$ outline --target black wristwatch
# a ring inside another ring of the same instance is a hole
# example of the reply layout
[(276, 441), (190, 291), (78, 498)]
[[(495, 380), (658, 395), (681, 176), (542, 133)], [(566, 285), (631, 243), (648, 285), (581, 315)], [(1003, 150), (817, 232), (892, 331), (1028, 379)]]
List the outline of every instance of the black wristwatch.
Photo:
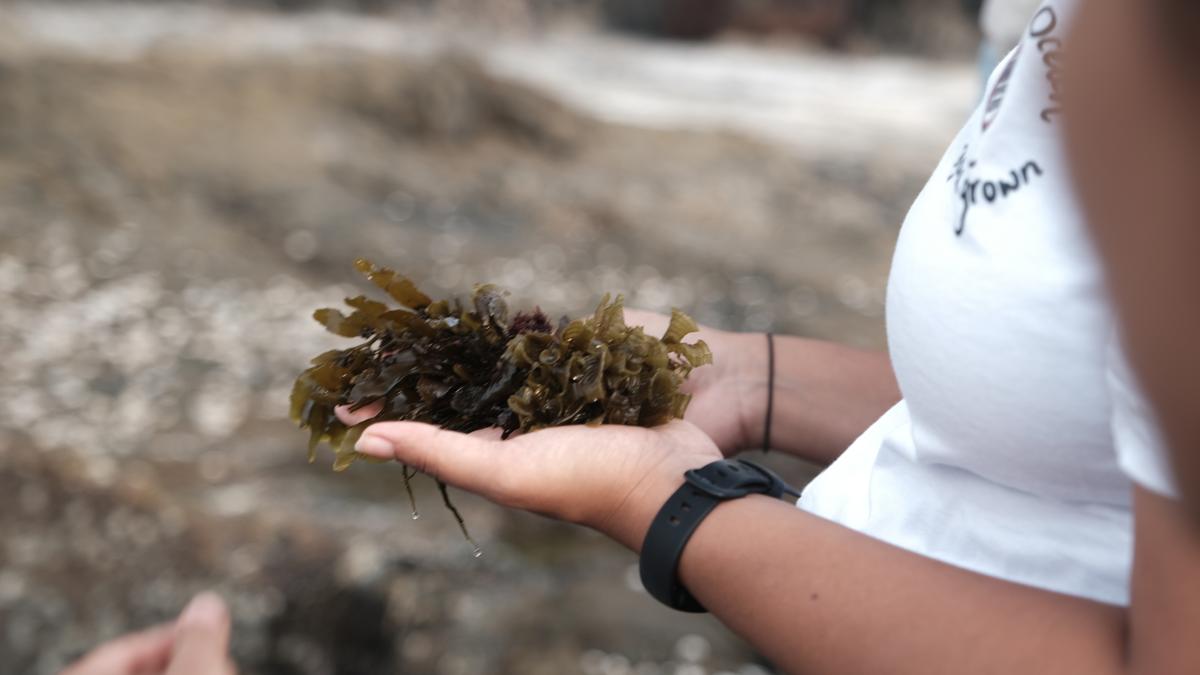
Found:
[(777, 498), (787, 495), (799, 497), (799, 492), (768, 469), (750, 461), (725, 459), (685, 472), (685, 483), (665, 503), (650, 526), (643, 544), (640, 561), (640, 574), (643, 585), (652, 596), (673, 609), (697, 613), (706, 611), (679, 581), (677, 571), (679, 560), (689, 539), (702, 520), (721, 502), (754, 494), (761, 494)]

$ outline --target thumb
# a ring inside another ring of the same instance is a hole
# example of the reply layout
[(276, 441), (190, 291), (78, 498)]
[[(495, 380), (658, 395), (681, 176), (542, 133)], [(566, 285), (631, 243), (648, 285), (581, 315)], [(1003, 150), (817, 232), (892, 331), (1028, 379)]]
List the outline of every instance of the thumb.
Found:
[(498, 440), (491, 439), (486, 431), (467, 434), (442, 429), (429, 423), (406, 422), (383, 422), (368, 426), (355, 447), (358, 452), (380, 458), (394, 459), (451, 485), (487, 496), (495, 490), (495, 472), (503, 467), (502, 456), (504, 449)]
[(229, 672), (227, 652), (229, 644), (230, 619), (227, 607), (220, 597), (209, 591), (194, 597), (181, 614), (176, 624), (176, 635), (170, 663), (165, 675), (222, 675)]

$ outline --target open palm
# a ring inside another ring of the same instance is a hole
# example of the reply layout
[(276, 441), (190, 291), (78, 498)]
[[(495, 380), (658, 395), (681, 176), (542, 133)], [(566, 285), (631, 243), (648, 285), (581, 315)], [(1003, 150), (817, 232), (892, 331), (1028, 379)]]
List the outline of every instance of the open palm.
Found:
[[(701, 328), (698, 337), (706, 341), (714, 353), (714, 364), (693, 370), (683, 389), (693, 396), (684, 419), (652, 428), (616, 425), (554, 427), (501, 440), (498, 428), (463, 434), (416, 422), (379, 422), (368, 427), (357, 444), (358, 452), (405, 463), (448, 484), (483, 496), (497, 503), (597, 528), (636, 550), (655, 510), (682, 481), (683, 473), (747, 447), (747, 440), (760, 431), (748, 429), (746, 412), (754, 402), (748, 401), (757, 379), (761, 381), (762, 337)], [(625, 314), (628, 325), (643, 325), (649, 335), (664, 333), (670, 317), (632, 309)], [(379, 412), (379, 406), (368, 406), (354, 412), (339, 407), (338, 417), (349, 426), (369, 420)], [(648, 511), (639, 505), (653, 505)]]
[(684, 472), (722, 458), (719, 449), (703, 431), (689, 422), (678, 420), (653, 428), (617, 425), (553, 427), (500, 440), (499, 429), (482, 430), (468, 435), (417, 422), (382, 422), (369, 426), (357, 444), (357, 451), (380, 458), (395, 459), (455, 487), (473, 492), (501, 505), (527, 510), (596, 528), (636, 550), (654, 512), (641, 512), (641, 504), (660, 505), (682, 481)]

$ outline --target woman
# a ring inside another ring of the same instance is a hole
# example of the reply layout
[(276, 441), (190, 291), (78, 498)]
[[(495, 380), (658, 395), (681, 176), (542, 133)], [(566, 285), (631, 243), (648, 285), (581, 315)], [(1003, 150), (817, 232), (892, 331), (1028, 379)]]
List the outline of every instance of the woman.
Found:
[[(692, 471), (770, 438), (775, 449), (830, 465), (794, 505), (757, 493), (722, 502), (699, 522), (670, 567), (682, 589), (789, 673), (1196, 673), (1200, 660), (1200, 537), (1179, 502), (1177, 482), (1159, 432), (1126, 365), (1099, 260), (1082, 220), (1061, 143), (1063, 42), (1077, 2), (1050, 0), (1040, 7), (1017, 49), (995, 70), (984, 101), (956, 138), (909, 214), (898, 241), (888, 292), (889, 355), (796, 338), (767, 338), (705, 329), (717, 365), (695, 372), (688, 418), (658, 428), (572, 427), (549, 429), (502, 441), (487, 431), (468, 436), (406, 421), (370, 426), (357, 447), (366, 454), (396, 459), (495, 502), (590, 526), (635, 550), (662, 549), (656, 517)], [(1144, 37), (1159, 29), (1134, 22), (1150, 4), (1092, 0), (1087, 24), (1099, 34), (1120, 25)], [(1098, 186), (1108, 174), (1084, 166), (1079, 174)], [(629, 320), (654, 328), (663, 318), (638, 314)], [(1075, 138), (1092, 141), (1085, 124)]]
[[(984, 102), (960, 132), (914, 205), (899, 236), (888, 292), (888, 357), (795, 338), (777, 339), (771, 436), (777, 449), (832, 465), (805, 489), (798, 508), (765, 496), (751, 496), (722, 503), (695, 529), (678, 562), (678, 578), (693, 597), (788, 672), (853, 673), (1007, 672), (1102, 673), (1154, 666), (1164, 672), (1196, 672), (1200, 659), (1194, 640), (1176, 640), (1186, 628), (1200, 631), (1200, 555), (1178, 506), (1165, 448), (1125, 362), (1101, 267), (1082, 218), (1061, 144), (1061, 69), (1064, 40), (1077, 3), (1058, 0), (1040, 6), (1019, 46), (993, 73)], [(465, 436), (414, 423), (388, 422), (370, 427), (359, 443), (361, 452), (400, 460), (494, 501), (594, 527), (636, 551), (654, 544), (650, 523), (692, 470), (758, 442), (769, 402), (766, 338), (706, 330), (718, 365), (698, 371), (688, 420), (657, 428), (557, 428), (501, 442), (486, 434)]]

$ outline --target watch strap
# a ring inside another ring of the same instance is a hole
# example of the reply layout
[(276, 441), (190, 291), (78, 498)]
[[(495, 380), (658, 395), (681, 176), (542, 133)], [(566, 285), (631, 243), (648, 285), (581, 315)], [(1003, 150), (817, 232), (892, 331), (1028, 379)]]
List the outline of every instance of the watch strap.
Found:
[(641, 580), (648, 593), (668, 606), (686, 612), (698, 613), (706, 611), (678, 580), (677, 572), (678, 562), (685, 546), (699, 523), (722, 501), (701, 491), (695, 486), (685, 482), (665, 503), (650, 526), (643, 544), (639, 564)]
[(678, 580), (677, 568), (685, 546), (703, 519), (722, 502), (752, 494), (781, 497), (785, 494), (799, 495), (797, 491), (768, 469), (747, 460), (726, 460), (717, 461), (685, 473), (685, 483), (676, 490), (662, 507), (649, 528), (643, 544), (639, 567), (643, 585), (652, 596), (672, 608), (687, 612), (697, 613), (707, 611)]

